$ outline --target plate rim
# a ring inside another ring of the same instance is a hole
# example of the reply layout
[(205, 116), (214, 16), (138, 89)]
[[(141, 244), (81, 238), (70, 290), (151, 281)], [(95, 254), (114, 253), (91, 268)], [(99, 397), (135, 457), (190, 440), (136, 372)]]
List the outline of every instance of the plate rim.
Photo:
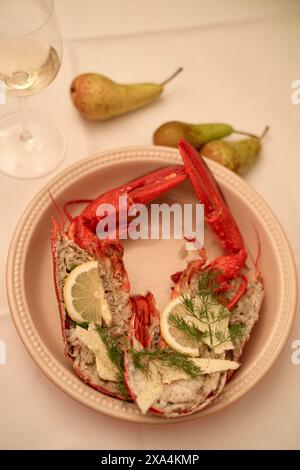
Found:
[[(26, 207), (14, 231), (8, 253), (6, 269), (6, 284), (8, 303), (12, 318), (19, 335), (25, 347), (34, 361), (45, 375), (57, 386), (68, 395), (80, 403), (106, 415), (127, 421), (149, 424), (167, 424), (195, 420), (221, 410), (242, 397), (261, 380), (274, 364), (286, 342), (295, 317), (297, 297), (297, 274), (293, 254), (288, 240), (283, 228), (272, 210), (259, 194), (246, 182), (237, 175), (215, 162), (206, 160), (216, 176), (226, 184), (230, 183), (235, 190), (238, 188), (243, 204), (247, 192), (247, 203), (253, 203), (258, 210), (261, 221), (272, 235), (273, 242), (278, 246), (278, 241), (282, 242), (276, 255), (278, 256), (281, 275), (287, 292), (283, 292), (280, 318), (284, 328), (280, 333), (280, 338), (273, 332), (273, 348), (270, 352), (271, 343), (267, 342), (254, 366), (250, 369), (247, 382), (240, 391), (236, 390), (239, 382), (230, 388), (229, 382), (221, 396), (216, 398), (209, 407), (195, 414), (170, 420), (152, 415), (143, 415), (131, 404), (122, 404), (119, 400), (103, 395), (87, 386), (76, 376), (62, 366), (63, 372), (59, 366), (59, 362), (52, 357), (46, 346), (42, 341), (31, 319), (24, 292), (24, 282), (22, 286), (22, 273), (24, 274), (25, 253), (19, 253), (21, 247), (30, 240), (30, 227), (28, 227), (28, 215), (42, 212), (46, 198), (50, 189), (54, 196), (58, 195), (68, 185), (93, 171), (122, 161), (146, 159), (161, 159), (162, 163), (169, 164), (181, 162), (178, 150), (159, 146), (126, 146), (102, 151), (94, 154), (72, 164), (57, 174), (39, 190)], [(288, 304), (289, 315), (283, 315), (284, 311)], [(263, 365), (267, 355), (267, 366)], [(253, 368), (260, 368), (259, 374)]]

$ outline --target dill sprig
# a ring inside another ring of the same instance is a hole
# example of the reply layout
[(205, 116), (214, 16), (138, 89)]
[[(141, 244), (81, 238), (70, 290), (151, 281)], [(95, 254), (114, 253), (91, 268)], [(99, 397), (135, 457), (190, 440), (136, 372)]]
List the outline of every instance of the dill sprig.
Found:
[(109, 358), (116, 366), (118, 370), (117, 378), (117, 387), (119, 391), (126, 400), (128, 397), (128, 391), (124, 382), (124, 352), (120, 345), (120, 340), (109, 335), (107, 328), (100, 327), (99, 325), (96, 325), (96, 329), (100, 336), (106, 348)]
[(233, 324), (229, 325), (229, 330), (230, 336), (232, 341), (235, 341), (237, 339), (242, 339), (246, 332), (246, 325), (242, 323), (238, 324)]
[(221, 274), (221, 271), (215, 270), (210, 270), (208, 271), (202, 271), (202, 272), (198, 280), (198, 290), (201, 294), (203, 296), (207, 296), (216, 299), (216, 291), (218, 286), (217, 279)]
[(217, 345), (215, 347), (220, 345), (225, 342), (231, 339), (231, 337), (230, 335), (226, 335), (222, 330), (216, 329), (214, 332), (215, 339), (218, 341)]
[(234, 324), (228, 325), (228, 329), (229, 333), (227, 336), (223, 331), (219, 330), (215, 330), (215, 338), (220, 342), (214, 346), (216, 347), (228, 341), (230, 341), (234, 342), (237, 340), (241, 340), (245, 334), (245, 330), (246, 326), (242, 323), (238, 324)]
[[(100, 336), (106, 348), (108, 355), (110, 359), (116, 366), (118, 370), (116, 377), (116, 386), (119, 392), (124, 398), (125, 400), (128, 399), (128, 391), (126, 386), (124, 382), (124, 352), (120, 345), (120, 341), (116, 338), (110, 336), (108, 330), (96, 324), (96, 329)], [(69, 324), (74, 327), (78, 326), (87, 330), (89, 326), (89, 322), (84, 322), (82, 323), (69, 319)]]
[(81, 323), (69, 318), (68, 320), (69, 324), (75, 328), (77, 327), (75, 326), (78, 326), (82, 328), (87, 330), (89, 326), (89, 322), (83, 322)]
[(109, 334), (106, 328), (101, 327), (98, 325), (96, 325), (96, 329), (100, 336), (107, 350), (108, 355), (111, 361), (116, 365), (118, 369), (123, 369), (124, 367), (124, 355), (123, 351), (120, 346), (118, 339), (111, 336)]
[[(199, 278), (195, 299), (191, 299), (188, 295), (182, 294), (181, 297), (182, 304), (187, 312), (187, 319), (172, 312), (169, 317), (169, 322), (189, 338), (197, 341), (207, 346), (211, 349), (215, 349), (223, 343), (241, 337), (244, 328), (233, 328), (227, 336), (217, 325), (221, 321), (230, 317), (230, 313), (226, 306), (218, 302), (216, 293), (217, 285), (217, 279), (220, 274), (218, 271), (203, 271)], [(206, 329), (203, 333), (192, 320), (200, 321), (206, 325)]]
[(186, 374), (193, 378), (197, 377), (201, 373), (201, 369), (192, 362), (193, 361), (183, 354), (167, 348), (165, 349), (160, 349), (150, 350), (146, 349), (139, 351), (132, 349), (129, 351), (132, 357), (133, 361), (134, 367), (139, 370), (146, 374), (150, 373), (149, 372), (149, 363), (152, 361), (160, 361), (168, 366), (183, 370)]
[(188, 337), (193, 340), (199, 341), (203, 341), (203, 339), (207, 336), (207, 332), (202, 332), (192, 323), (187, 322), (184, 318), (180, 316), (175, 314), (172, 312), (169, 316), (169, 321), (172, 325), (180, 330)]
[(184, 305), (186, 310), (193, 316), (194, 316), (195, 309), (193, 301), (186, 295), (182, 293), (181, 296), (181, 300), (183, 304)]

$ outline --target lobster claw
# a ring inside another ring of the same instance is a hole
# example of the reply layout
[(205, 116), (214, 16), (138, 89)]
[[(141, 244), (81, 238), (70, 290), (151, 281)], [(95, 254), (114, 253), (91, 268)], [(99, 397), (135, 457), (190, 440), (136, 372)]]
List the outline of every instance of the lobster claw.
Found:
[[(164, 193), (173, 188), (185, 180), (187, 176), (185, 169), (182, 165), (170, 166), (152, 172), (144, 176), (120, 186), (101, 195), (88, 204), (79, 216), (72, 219), (69, 215), (70, 222), (69, 233), (69, 237), (85, 249), (92, 242), (91, 238), (95, 239), (96, 227), (104, 216), (102, 215), (97, 215), (99, 206), (103, 205), (103, 207), (108, 204), (114, 207), (116, 215), (120, 221), (120, 214), (128, 212), (129, 208), (135, 204), (147, 204)], [(120, 207), (120, 196), (127, 197), (125, 204)], [(118, 228), (118, 233), (125, 231), (128, 228), (120, 224)], [(89, 236), (86, 231), (81, 228), (88, 228)], [(72, 201), (67, 204), (74, 203)]]
[(134, 204), (147, 204), (164, 193), (173, 188), (185, 180), (187, 176), (184, 167), (180, 165), (175, 166), (170, 166), (157, 170), (137, 179), (124, 184), (116, 188), (101, 195), (90, 203), (84, 210), (81, 215), (82, 217), (91, 218), (96, 214), (97, 208), (100, 204), (104, 204), (108, 203), (114, 205), (118, 211), (119, 199), (120, 196), (127, 196), (128, 200), (128, 205), (127, 209)]
[(218, 257), (207, 266), (207, 269), (214, 270), (219, 273), (218, 278), (218, 283), (221, 290), (230, 288), (228, 281), (240, 277), (241, 282), (236, 293), (230, 302), (227, 307), (232, 308), (247, 289), (247, 279), (241, 274), (241, 270), (244, 268), (247, 255), (240, 231), (229, 209), (221, 190), (204, 160), (192, 146), (184, 140), (180, 140), (178, 146), (188, 175), (194, 188), (196, 194), (201, 203), (205, 205), (205, 218), (220, 240), (225, 250), (225, 255)]
[(219, 238), (224, 247), (228, 253), (238, 253), (244, 246), (241, 234), (235, 221), (230, 211), (220, 188), (214, 178), (211, 172), (203, 158), (199, 154), (190, 144), (181, 139), (178, 144), (181, 156), (185, 166), (186, 171), (191, 181), (198, 199), (205, 207), (205, 218)]

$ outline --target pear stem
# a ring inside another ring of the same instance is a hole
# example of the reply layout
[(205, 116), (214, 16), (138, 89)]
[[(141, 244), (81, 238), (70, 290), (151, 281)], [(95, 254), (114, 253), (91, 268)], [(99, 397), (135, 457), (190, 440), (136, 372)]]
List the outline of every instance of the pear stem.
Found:
[(234, 129), (233, 132), (237, 134), (244, 135), (249, 137), (258, 139), (259, 137), (257, 135), (243, 131), (241, 131)]
[(249, 136), (247, 137), (255, 138), (260, 140), (260, 139), (264, 138), (267, 133), (269, 129), (269, 126), (266, 126), (264, 129), (264, 130), (260, 136), (243, 131), (241, 131), (234, 129), (234, 131), (233, 132), (237, 134), (244, 135)]
[(268, 126), (266, 126), (259, 138), (262, 139), (263, 139), (269, 130), (271, 128)]
[(159, 84), (162, 86), (166, 85), (168, 83), (176, 77), (179, 73), (183, 71), (183, 67), (178, 68), (169, 78), (168, 78)]

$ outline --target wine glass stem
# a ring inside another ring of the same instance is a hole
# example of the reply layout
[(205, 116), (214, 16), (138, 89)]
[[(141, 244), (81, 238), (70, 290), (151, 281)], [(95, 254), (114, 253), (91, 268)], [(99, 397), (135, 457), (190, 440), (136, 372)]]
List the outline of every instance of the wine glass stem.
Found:
[(25, 143), (29, 142), (33, 140), (33, 137), (30, 131), (28, 122), (27, 113), (27, 98), (25, 97), (20, 97), (19, 100), (19, 104), (21, 115), (22, 124), (22, 128), (20, 136), (21, 141)]

